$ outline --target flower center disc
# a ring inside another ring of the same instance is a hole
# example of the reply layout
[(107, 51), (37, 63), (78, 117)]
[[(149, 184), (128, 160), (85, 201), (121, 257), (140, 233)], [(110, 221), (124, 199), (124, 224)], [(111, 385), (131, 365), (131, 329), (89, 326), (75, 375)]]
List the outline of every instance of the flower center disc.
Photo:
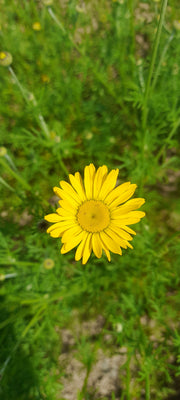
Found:
[(77, 218), (78, 222), (83, 229), (89, 232), (98, 232), (102, 231), (108, 226), (110, 221), (110, 217), (108, 208), (103, 202), (99, 201), (91, 200), (89, 200), (85, 202), (80, 206), (77, 214)]

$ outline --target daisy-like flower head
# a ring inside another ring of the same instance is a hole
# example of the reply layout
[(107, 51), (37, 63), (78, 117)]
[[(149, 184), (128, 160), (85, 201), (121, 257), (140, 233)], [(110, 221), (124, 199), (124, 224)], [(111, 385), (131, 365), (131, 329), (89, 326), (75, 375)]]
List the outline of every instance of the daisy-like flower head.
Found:
[(64, 181), (60, 181), (60, 188), (54, 187), (55, 194), (60, 198), (59, 203), (60, 207), (53, 213), (45, 216), (45, 220), (54, 223), (46, 230), (50, 235), (55, 238), (61, 237), (62, 246), (61, 251), (62, 254), (66, 253), (77, 246), (75, 257), (76, 262), (82, 258), (82, 263), (86, 264), (92, 252), (92, 250), (97, 258), (101, 258), (103, 250), (110, 262), (110, 251), (117, 254), (122, 255), (122, 248), (133, 247), (129, 242), (136, 233), (128, 226), (139, 222), (141, 218), (145, 216), (145, 213), (141, 211), (135, 211), (146, 201), (142, 198), (137, 198), (129, 200), (135, 192), (137, 185), (129, 182), (124, 183), (116, 187), (116, 183), (119, 171), (114, 169), (109, 172), (105, 164), (96, 170), (92, 163), (84, 168), (84, 183), (79, 172), (69, 175), (70, 184)]

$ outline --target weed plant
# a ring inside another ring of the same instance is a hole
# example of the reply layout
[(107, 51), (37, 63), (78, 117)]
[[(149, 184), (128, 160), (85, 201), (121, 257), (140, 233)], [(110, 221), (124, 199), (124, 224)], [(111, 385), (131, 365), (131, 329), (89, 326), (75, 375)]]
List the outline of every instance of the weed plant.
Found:
[[(178, 382), (180, 371), (179, 361), (180, 339), (178, 315), (179, 303), (180, 251), (178, 235), (180, 221), (179, 184), (180, 72), (180, 6), (178, 0), (163, 1), (101, 0), (88, 0), (84, 2), (55, 0), (49, 5), (44, 0), (30, 1), (0, 0), (0, 51), (10, 53), (14, 59), (10, 66), (0, 66), (0, 134), (1, 142), (0, 155), (1, 215), (0, 260), (0, 320), (1, 369), (0, 396), (3, 400), (46, 399), (50, 400), (63, 399), (61, 378), (66, 372), (58, 360), (62, 348), (60, 331), (65, 328), (74, 331), (74, 326), (102, 314), (105, 323), (101, 333), (92, 340), (80, 335), (74, 346), (74, 350), (87, 372), (79, 399), (98, 399), (88, 392), (87, 379), (95, 363), (99, 348), (114, 354), (125, 347), (128, 358), (119, 371), (121, 390), (119, 394), (111, 393), (111, 399), (179, 400), (180, 396), (180, 386)], [(94, 257), (84, 266), (74, 260), (74, 250), (65, 256), (60, 254), (60, 243), (47, 235), (44, 215), (55, 210), (57, 198), (53, 196), (52, 187), (57, 186), (60, 179), (67, 179), (68, 173), (83, 172), (84, 166), (91, 162), (98, 166), (105, 164), (110, 168), (120, 168), (120, 182), (129, 181), (138, 185), (137, 195), (146, 198), (146, 217), (136, 229), (138, 233), (133, 242), (134, 250), (129, 249), (123, 252), (123, 256), (113, 255), (111, 264), (104, 258), (99, 260)], [(109, 345), (103, 338), (108, 335), (112, 338)]]

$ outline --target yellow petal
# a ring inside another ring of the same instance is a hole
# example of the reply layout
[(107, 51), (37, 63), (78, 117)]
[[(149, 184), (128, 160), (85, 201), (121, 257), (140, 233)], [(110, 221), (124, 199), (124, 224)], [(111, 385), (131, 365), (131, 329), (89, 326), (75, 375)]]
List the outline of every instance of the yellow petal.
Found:
[[(110, 203), (109, 202), (109, 206), (110, 210), (118, 206), (118, 205), (123, 203), (129, 199), (134, 193), (137, 187), (137, 185), (135, 184), (131, 184), (129, 188), (130, 189), (128, 189), (118, 197)], [(106, 200), (107, 202), (107, 199)]]
[(61, 200), (60, 199), (59, 204), (61, 207), (61, 208), (74, 215), (76, 214), (77, 210), (77, 206), (76, 204), (74, 205), (71, 203), (65, 200)]
[(56, 195), (60, 198), (61, 198), (61, 194), (59, 193), (61, 193), (61, 189), (57, 187), (54, 187), (53, 190)]
[(100, 239), (99, 233), (93, 233), (92, 238), (92, 247), (93, 251), (97, 258), (100, 258), (102, 255), (102, 243)]
[(71, 238), (68, 242), (64, 243), (61, 249), (61, 253), (64, 254), (68, 252), (78, 245), (81, 241), (83, 237), (83, 231), (81, 231), (81, 233)]
[(130, 234), (128, 233), (122, 229), (118, 226), (116, 225), (112, 222), (111, 221), (110, 227), (113, 231), (117, 233), (122, 239), (127, 240), (131, 240), (133, 239), (132, 236), (128, 235)]
[(56, 210), (56, 211), (61, 218), (66, 219), (72, 219), (74, 221), (76, 220), (75, 213), (75, 211), (71, 212), (73, 211), (69, 212), (71, 211), (64, 209), (61, 207)]
[(67, 226), (73, 226), (73, 224), (70, 220), (69, 222), (65, 221), (61, 221), (61, 222), (56, 223), (52, 225), (47, 229), (47, 233), (49, 233), (55, 229), (59, 228), (57, 229), (59, 229), (63, 228)]
[(109, 250), (104, 247), (106, 246), (103, 246), (103, 249), (107, 257), (109, 262), (111, 261), (111, 258)]
[(57, 195), (62, 199), (73, 205), (73, 207), (76, 207), (77, 208), (81, 202), (80, 200), (78, 201), (74, 198), (68, 193), (66, 191), (56, 187), (53, 188), (53, 189), (56, 195)]
[(104, 232), (102, 232), (104, 231), (100, 232), (100, 237), (102, 241), (106, 248), (113, 252), (113, 253), (120, 254), (121, 256), (122, 252), (120, 248), (117, 244), (117, 243), (113, 241), (111, 237)]
[(124, 183), (118, 186), (114, 189), (106, 196), (105, 201), (107, 204), (111, 204), (110, 203), (124, 194), (130, 186), (130, 182), (125, 182), (127, 183)]
[(105, 245), (101, 239), (101, 236), (100, 239), (102, 248), (104, 251), (107, 257), (109, 262), (111, 261), (111, 258), (110, 253), (108, 249)]
[(63, 228), (63, 230), (59, 228), (56, 228), (58, 229), (54, 229), (51, 233), (50, 231), (50, 236), (54, 238), (56, 238), (61, 237), (62, 233), (64, 230)]
[(145, 202), (146, 201), (142, 198), (136, 198), (128, 201), (124, 204), (123, 205), (116, 208), (116, 210), (112, 211), (112, 215), (115, 214), (120, 216), (121, 215), (126, 214), (131, 211), (140, 208)]
[(79, 195), (79, 196), (81, 199), (81, 201), (83, 201), (87, 200), (87, 197), (86, 197), (84, 189), (83, 184), (82, 178), (79, 172), (76, 172), (74, 177), (71, 173), (69, 176), (70, 181), (72, 185)]
[(141, 211), (133, 211), (131, 212), (130, 212), (121, 216), (113, 217), (112, 216), (112, 221), (114, 221), (120, 228), (123, 225), (129, 225), (134, 224), (140, 221), (140, 219), (144, 217), (145, 215), (145, 213)]
[(65, 246), (64, 244), (63, 244), (60, 250), (61, 254), (65, 254), (66, 253)]
[(86, 264), (91, 254), (92, 250), (92, 233), (89, 233), (89, 234), (85, 242), (83, 253), (82, 264)]
[(76, 225), (66, 231), (63, 235), (61, 239), (62, 243), (69, 242), (74, 238), (76, 238), (74, 237), (82, 232), (82, 228), (77, 224), (74, 224)]
[(82, 202), (81, 199), (77, 193), (70, 184), (64, 181), (60, 181), (60, 185), (64, 192), (71, 196), (79, 205)]
[(100, 200), (104, 200), (109, 192), (113, 190), (115, 186), (117, 181), (117, 177), (119, 172), (119, 169), (115, 170), (111, 170), (109, 174), (107, 176), (97, 197), (99, 201)]
[(104, 165), (98, 168), (94, 178), (94, 183), (93, 198), (96, 199), (99, 193), (103, 183), (108, 173), (108, 170), (107, 166)]
[(121, 247), (126, 249), (128, 245), (128, 244), (127, 240), (122, 239), (120, 236), (111, 229), (109, 227), (108, 229), (107, 227), (106, 232), (117, 245), (121, 246)]
[(94, 181), (95, 169), (94, 165), (91, 163), (90, 165), (85, 167), (84, 172), (84, 182), (85, 190), (87, 198), (88, 199), (92, 199), (93, 197), (93, 185)]
[(89, 232), (83, 231), (83, 233), (82, 240), (77, 249), (75, 255), (75, 260), (78, 261), (82, 258), (83, 254), (83, 252), (86, 240), (89, 234)]
[(56, 213), (52, 213), (47, 215), (43, 218), (49, 222), (52, 222), (56, 223), (54, 222), (59, 222), (61, 221), (61, 217), (57, 214)]
[(130, 228), (124, 225), (121, 225), (121, 229), (122, 229), (129, 233), (136, 235), (136, 232)]

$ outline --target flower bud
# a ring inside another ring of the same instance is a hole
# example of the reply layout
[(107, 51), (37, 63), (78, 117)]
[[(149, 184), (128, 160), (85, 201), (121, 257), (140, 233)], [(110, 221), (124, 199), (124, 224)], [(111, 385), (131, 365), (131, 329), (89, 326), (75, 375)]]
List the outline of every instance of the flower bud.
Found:
[(3, 66), (7, 66), (11, 65), (11, 64), (13, 60), (12, 55), (9, 53), (5, 51), (1, 51), (3, 52), (0, 52), (0, 65)]
[(49, 270), (53, 268), (54, 266), (55, 265), (53, 260), (49, 258), (48, 258), (44, 260), (43, 265), (45, 269)]
[(7, 149), (4, 147), (0, 147), (0, 157), (2, 157), (6, 155), (7, 153)]

